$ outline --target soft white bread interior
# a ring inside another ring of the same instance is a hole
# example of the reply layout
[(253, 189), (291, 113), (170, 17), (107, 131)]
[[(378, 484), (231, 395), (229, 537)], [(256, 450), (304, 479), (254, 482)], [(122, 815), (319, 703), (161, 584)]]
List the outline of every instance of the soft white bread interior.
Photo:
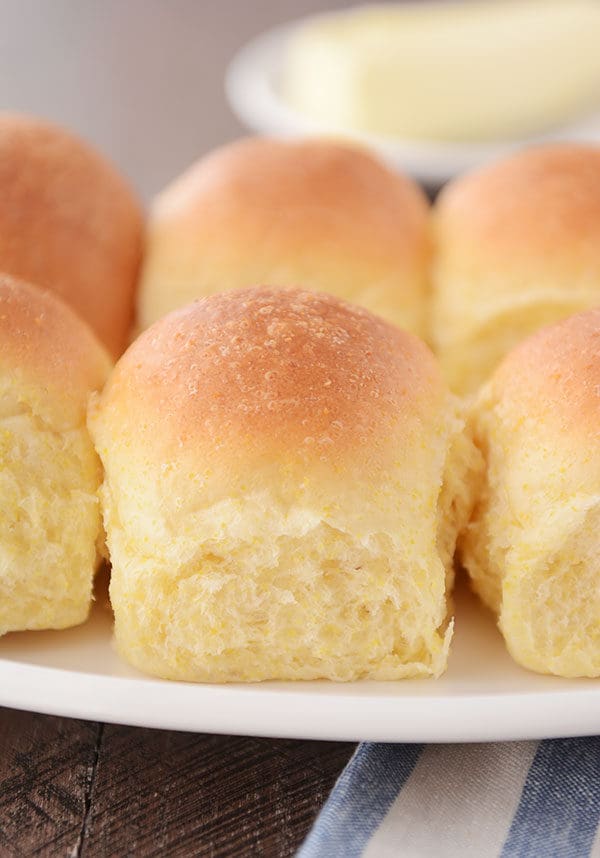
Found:
[(434, 234), (436, 247), (433, 276), (432, 338), (450, 386), (458, 393), (474, 392), (512, 347), (539, 328), (600, 303), (600, 148), (570, 144), (559, 144), (527, 149), (454, 180), (442, 192), (434, 208)]
[(167, 678), (197, 681), (251, 681), (269, 679), (395, 679), (408, 676), (437, 676), (445, 669), (451, 632), (447, 607), (456, 532), (468, 517), (472, 481), (478, 454), (464, 434), (459, 404), (444, 385), (435, 359), (423, 343), (365, 311), (332, 297), (304, 291), (258, 288), (211, 296), (170, 314), (145, 332), (124, 355), (90, 413), (90, 427), (106, 471), (103, 492), (104, 518), (113, 571), (110, 590), (119, 650), (138, 669)]
[(423, 193), (413, 181), (392, 171), (367, 152), (347, 144), (321, 140), (289, 141), (253, 138), (226, 145), (199, 161), (156, 198), (150, 216), (138, 310), (138, 326), (144, 328), (174, 309), (199, 297), (265, 282), (277, 286), (296, 286), (330, 293), (362, 305), (414, 333), (423, 335), (429, 271), (429, 206)]
[(62, 628), (82, 622), (88, 613), (102, 523), (97, 492), (101, 479), (101, 466), (86, 427), (86, 410), (90, 392), (101, 389), (110, 369), (110, 360), (87, 326), (55, 296), (1, 274), (0, 279), (0, 634), (13, 630)]
[(33, 117), (0, 112), (0, 270), (56, 293), (86, 321), (114, 357), (120, 354), (127, 343), (133, 317), (136, 286), (142, 252), (143, 224), (141, 210), (131, 189), (111, 164), (85, 142), (64, 129)]
[(567, 676), (600, 676), (600, 309), (591, 310), (542, 330), (513, 350), (480, 393), (471, 410), (470, 425), (472, 433), (486, 460), (486, 477), (471, 520), (460, 541), (462, 559), (480, 596), (498, 615), (501, 628), (512, 656), (521, 664), (536, 671)]

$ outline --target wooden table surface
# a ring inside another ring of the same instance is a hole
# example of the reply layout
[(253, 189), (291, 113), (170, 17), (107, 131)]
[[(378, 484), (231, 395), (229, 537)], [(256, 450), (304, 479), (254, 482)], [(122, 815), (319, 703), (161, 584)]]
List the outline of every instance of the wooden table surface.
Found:
[(161, 731), (85, 722), (0, 708), (0, 858), (27, 856), (104, 858), (108, 856), (182, 856), (259, 856), (266, 858), (293, 855), (354, 748), (348, 743), (262, 739)]

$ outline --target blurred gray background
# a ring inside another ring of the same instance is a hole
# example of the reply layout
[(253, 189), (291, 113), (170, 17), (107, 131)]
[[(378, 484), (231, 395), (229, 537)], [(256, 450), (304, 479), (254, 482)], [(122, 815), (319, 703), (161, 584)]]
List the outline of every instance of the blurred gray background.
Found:
[(31, 112), (58, 121), (89, 139), (116, 162), (146, 199), (209, 148), (238, 136), (242, 131), (226, 104), (223, 88), (224, 71), (231, 56), (245, 41), (267, 28), (316, 11), (353, 5), (349, 2), (306, 0), (185, 0), (0, 0), (0, 108)]

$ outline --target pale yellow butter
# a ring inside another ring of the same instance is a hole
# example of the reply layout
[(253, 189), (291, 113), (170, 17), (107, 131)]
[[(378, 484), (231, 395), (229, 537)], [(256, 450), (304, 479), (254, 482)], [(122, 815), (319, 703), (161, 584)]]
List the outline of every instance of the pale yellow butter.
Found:
[(297, 31), (289, 45), (282, 75), (282, 93), (290, 105), (332, 130), (369, 132), (394, 137), (457, 140), (491, 139), (541, 131), (600, 108), (600, 0), (478, 0), (471, 2), (371, 5), (315, 19)]

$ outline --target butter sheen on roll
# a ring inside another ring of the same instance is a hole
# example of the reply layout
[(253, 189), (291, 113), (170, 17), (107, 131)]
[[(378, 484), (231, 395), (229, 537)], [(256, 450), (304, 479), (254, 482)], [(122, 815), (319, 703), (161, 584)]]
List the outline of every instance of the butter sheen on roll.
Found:
[(85, 424), (89, 393), (102, 388), (110, 368), (109, 358), (86, 325), (54, 295), (0, 274), (0, 634), (14, 630), (64, 628), (84, 621), (91, 603), (92, 581), (97, 559), (97, 545), (101, 537), (101, 519), (97, 492), (101, 479), (101, 466)]
[(568, 143), (528, 149), (454, 180), (443, 190), (434, 208), (435, 258), (433, 278), (432, 339), (451, 388), (460, 393), (472, 393), (486, 380), (505, 354), (520, 341), (543, 326), (600, 304), (600, 149)]
[(202, 296), (261, 283), (277, 286), (295, 286), (330, 293), (359, 304), (420, 336), (424, 331), (429, 259), (429, 206), (423, 193), (411, 179), (393, 172), (361, 148), (331, 141), (307, 140), (298, 142), (253, 138), (226, 145), (200, 160), (158, 196), (151, 210), (138, 311), (138, 325), (143, 329), (172, 310)]
[(532, 670), (564, 676), (600, 677), (600, 308), (575, 316), (538, 332), (512, 351), (480, 393), (470, 415), (471, 432), (486, 459), (486, 478), (471, 520), (461, 539), (461, 557), (482, 600), (496, 612), (509, 650), (517, 661)]
[(136, 286), (142, 252), (143, 225), (140, 208), (129, 186), (110, 164), (88, 144), (65, 130), (36, 118), (10, 113), (0, 113), (0, 270), (56, 293), (86, 321), (113, 356), (120, 355), (127, 342), (133, 316)]
[(470, 477), (476, 467), (476, 451), (464, 434), (458, 402), (443, 384), (435, 359), (420, 341), (363, 310), (329, 296), (304, 291), (257, 288), (207, 297), (171, 314), (151, 327), (126, 352), (90, 413), (91, 430), (105, 468), (103, 495), (104, 518), (113, 570), (110, 591), (118, 649), (136, 668), (169, 679), (224, 682), (275, 679), (395, 679), (408, 676), (437, 676), (445, 669), (451, 633), (448, 597), (456, 532), (469, 515)]

